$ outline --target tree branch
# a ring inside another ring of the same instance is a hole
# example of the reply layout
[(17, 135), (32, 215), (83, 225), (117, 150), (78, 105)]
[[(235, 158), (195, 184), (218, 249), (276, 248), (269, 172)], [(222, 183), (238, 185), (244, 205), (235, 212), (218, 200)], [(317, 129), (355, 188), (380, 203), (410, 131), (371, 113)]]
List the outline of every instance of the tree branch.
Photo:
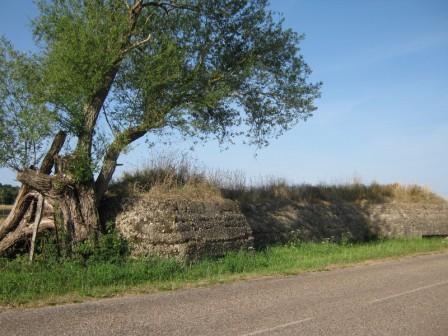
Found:
[(98, 202), (101, 200), (105, 193), (115, 171), (117, 165), (117, 161), (119, 156), (124, 148), (133, 142), (145, 135), (149, 131), (150, 127), (143, 125), (128, 128), (115, 138), (114, 142), (109, 146), (104, 158), (102, 168), (99, 174), (95, 183), (96, 197)]
[(34, 194), (29, 192), (29, 188), (23, 184), (17, 196), (14, 204), (12, 209), (7, 217), (4, 221), (0, 226), (0, 241), (10, 232), (16, 229), (19, 225), (29, 208), (32, 202), (35, 198)]
[[(33, 232), (33, 226), (28, 226), (20, 227), (16, 230), (7, 235), (5, 238), (0, 241), (0, 252), (3, 252), (16, 243), (21, 240), (32, 236)], [(53, 221), (49, 220), (42, 220), (39, 226), (38, 233), (45, 231), (45, 230), (54, 229), (55, 225)]]
[(45, 157), (42, 162), (41, 166), (39, 170), (44, 174), (50, 174), (52, 169), (54, 165), (54, 161), (55, 157), (59, 152), (64, 144), (67, 134), (63, 131), (59, 131), (54, 138), (53, 142)]
[(33, 226), (33, 230), (31, 242), (29, 263), (31, 264), (33, 260), (34, 256), (35, 248), (35, 244), (39, 227), (41, 222), (44, 208), (45, 198), (41, 195), (39, 195), (37, 205), (35, 219)]
[(134, 49), (136, 49), (144, 47), (149, 44), (149, 43), (152, 39), (152, 35), (150, 33), (145, 39), (138, 41), (133, 44), (127, 48), (122, 51), (123, 54), (125, 54), (133, 50)]
[(84, 106), (84, 110), (85, 122), (83, 131), (78, 136), (78, 143), (76, 149), (76, 154), (86, 154), (90, 157), (91, 153), (92, 143), (94, 131), (100, 111), (109, 93), (115, 79), (115, 77), (119, 69), (123, 56), (119, 55), (115, 61), (104, 75), (99, 86), (92, 94), (89, 100)]
[[(35, 197), (35, 193), (30, 192), (30, 186), (26, 184), (23, 184), (20, 189), (12, 209), (8, 216), (0, 226), (0, 240), (4, 238), (8, 233), (16, 229), (20, 224)], [(64, 143), (67, 134), (61, 130), (55, 137), (50, 148), (42, 162), (39, 170), (43, 176), (50, 174), (54, 164), (54, 159), (61, 149)]]
[[(168, 7), (172, 9), (180, 9), (197, 10), (198, 8), (194, 6), (182, 4), (178, 4), (176, 3), (177, 1), (164, 2), (158, 1), (153, 1), (145, 3), (142, 4), (142, 8), (149, 7), (158, 7), (162, 9), (167, 13), (169, 12), (169, 11)], [(137, 1), (140, 2), (142, 1)]]
[[(55, 198), (58, 194), (58, 190), (57, 186), (58, 182), (62, 182), (58, 177), (40, 173), (40, 171), (30, 169), (26, 169), (18, 173), (17, 178), (18, 180), (29, 188), (51, 198)], [(61, 183), (61, 187), (65, 184)]]

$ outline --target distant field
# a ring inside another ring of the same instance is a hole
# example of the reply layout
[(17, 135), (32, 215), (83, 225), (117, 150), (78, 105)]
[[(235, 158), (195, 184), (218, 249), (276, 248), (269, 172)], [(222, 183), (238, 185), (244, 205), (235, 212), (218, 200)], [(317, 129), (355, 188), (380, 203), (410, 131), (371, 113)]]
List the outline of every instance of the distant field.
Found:
[(12, 205), (6, 205), (0, 204), (0, 223), (2, 223), (4, 219), (5, 218), (6, 218), (10, 211), (12, 207)]

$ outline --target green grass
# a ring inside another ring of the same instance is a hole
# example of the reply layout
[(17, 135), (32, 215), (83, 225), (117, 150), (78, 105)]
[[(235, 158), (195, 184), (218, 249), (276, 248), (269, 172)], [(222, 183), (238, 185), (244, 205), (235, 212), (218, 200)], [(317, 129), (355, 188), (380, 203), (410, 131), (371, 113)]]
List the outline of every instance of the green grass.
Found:
[[(117, 236), (104, 236), (100, 242), (101, 249), (97, 251), (88, 244), (84, 244), (80, 255), (96, 257), (87, 262), (80, 260), (56, 260), (48, 257), (52, 252), (38, 254), (32, 266), (28, 265), (28, 255), (22, 255), (13, 260), (0, 259), (0, 309), (8, 307), (33, 306), (82, 301), (91, 298), (97, 298), (136, 293), (143, 293), (200, 286), (265, 276), (298, 274), (303, 272), (325, 270), (372, 260), (377, 260), (419, 254), (448, 251), (448, 242), (441, 239), (400, 239), (379, 241), (366, 244), (300, 243), (279, 246), (271, 246), (261, 251), (233, 253), (217, 260), (205, 260), (192, 264), (170, 260), (144, 259), (125, 259), (121, 257), (125, 252), (120, 250), (124, 243)], [(175, 153), (157, 157), (144, 168), (124, 175), (111, 185), (106, 203), (115, 207), (113, 200), (119, 202), (122, 197), (145, 194), (155, 197), (182, 197), (190, 199), (218, 200), (228, 198), (237, 201), (242, 205), (283, 200), (298, 202), (387, 202), (391, 201), (414, 202), (445, 202), (445, 200), (424, 187), (395, 184), (381, 185), (373, 182), (369, 185), (360, 184), (359, 180), (334, 186), (322, 184), (317, 186), (291, 184), (285, 180), (271, 177), (257, 182), (251, 181), (240, 171), (211, 170), (194, 164), (186, 155)], [(0, 210), (7, 211), (10, 207), (0, 206)]]
[(202, 261), (194, 264), (188, 264), (171, 260), (140, 259), (136, 260), (128, 259), (117, 260), (112, 263), (98, 261), (94, 262), (66, 261), (62, 262), (40, 259), (30, 266), (25, 257), (12, 260), (0, 259), (0, 308), (27, 306), (35, 306), (83, 301), (89, 298), (98, 298), (137, 293), (149, 293), (157, 291), (195, 287), (265, 276), (298, 274), (310, 271), (326, 270), (372, 260), (378, 260), (420, 254), (448, 251), (448, 242), (440, 238), (431, 239), (399, 239), (379, 241), (366, 244), (300, 243), (281, 246), (271, 246), (262, 251), (233, 253), (219, 259)]

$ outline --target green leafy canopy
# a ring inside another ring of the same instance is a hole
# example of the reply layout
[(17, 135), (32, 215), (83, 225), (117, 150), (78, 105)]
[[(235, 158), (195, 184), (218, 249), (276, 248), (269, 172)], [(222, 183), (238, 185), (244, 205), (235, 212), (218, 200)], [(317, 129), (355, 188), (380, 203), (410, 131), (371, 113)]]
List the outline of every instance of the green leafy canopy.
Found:
[[(184, 136), (202, 140), (212, 137), (224, 143), (242, 134), (248, 144), (266, 146), (272, 137), (277, 137), (300, 121), (309, 118), (316, 108), (314, 102), (320, 95), (321, 83), (309, 83), (311, 71), (300, 54), (299, 44), (304, 36), (285, 28), (282, 17), (269, 11), (267, 0), (174, 0), (169, 1), (129, 0), (36, 0), (41, 15), (33, 23), (33, 32), (40, 49), (36, 55), (26, 55), (15, 52), (7, 42), (2, 40), (0, 62), (1, 125), (0, 132), (2, 139), (0, 164), (20, 169), (20, 164), (10, 164), (18, 157), (29, 156), (29, 148), (14, 153), (13, 158), (5, 154), (7, 143), (19, 143), (24, 136), (18, 129), (35, 130), (35, 134), (26, 132), (33, 144), (43, 147), (50, 136), (62, 129), (78, 141), (73, 149), (75, 153), (82, 147), (89, 158), (97, 151), (97, 160), (116, 159), (121, 151), (135, 140), (147, 134), (179, 132)], [(23, 166), (39, 159), (25, 159)], [(14, 129), (10, 136), (6, 135), (10, 129)]]
[(0, 42), (0, 158), (0, 166), (5, 166), (16, 170), (37, 165), (44, 155), (48, 137), (52, 135), (55, 124), (55, 114), (51, 112), (40, 98), (42, 94), (42, 78), (39, 66), (39, 61), (36, 56), (31, 56), (15, 51), (9, 42), (1, 37)]

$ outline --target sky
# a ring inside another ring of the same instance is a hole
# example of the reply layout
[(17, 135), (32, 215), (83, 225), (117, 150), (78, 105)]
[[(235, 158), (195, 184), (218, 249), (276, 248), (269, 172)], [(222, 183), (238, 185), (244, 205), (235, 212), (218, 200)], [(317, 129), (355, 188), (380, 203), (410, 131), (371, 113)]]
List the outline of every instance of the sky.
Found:
[[(448, 0), (271, 0), (270, 9), (284, 13), (285, 26), (306, 35), (301, 45), (301, 53), (313, 71), (311, 82), (323, 81), (322, 96), (316, 103), (318, 109), (312, 118), (300, 123), (280, 138), (272, 141), (270, 146), (259, 150), (238, 143), (224, 152), (214, 141), (197, 147), (189, 156), (209, 168), (243, 172), (250, 179), (262, 179), (268, 177), (283, 178), (293, 184), (337, 184), (360, 180), (364, 182), (415, 184), (428, 187), (448, 200)], [(33, 50), (32, 34), (27, 27), (28, 18), (36, 15), (37, 11), (31, 0), (0, 0), (0, 32), (20, 50)], [(127, 155), (120, 157), (122, 165), (116, 175), (142, 167), (153, 153), (141, 142)], [(169, 146), (160, 146), (158, 151), (189, 151), (189, 142), (176, 142)], [(0, 169), (0, 184), (17, 184), (14, 173)]]

